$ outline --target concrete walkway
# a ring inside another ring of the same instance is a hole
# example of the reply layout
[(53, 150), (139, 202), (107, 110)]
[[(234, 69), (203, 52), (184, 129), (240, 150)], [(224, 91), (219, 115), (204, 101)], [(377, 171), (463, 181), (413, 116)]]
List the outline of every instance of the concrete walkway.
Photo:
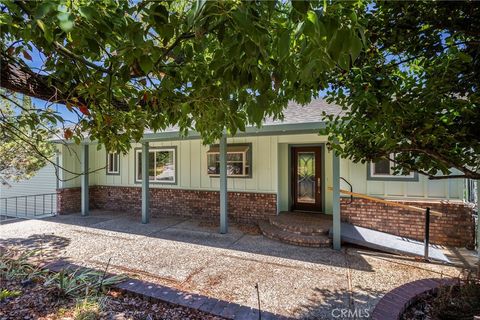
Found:
[(334, 319), (341, 308), (364, 313), (371, 313), (376, 302), (388, 291), (404, 283), (418, 279), (445, 276), (458, 276), (460, 269), (438, 264), (429, 264), (417, 262), (408, 257), (402, 257), (349, 247), (337, 252), (327, 248), (307, 248), (288, 245), (267, 239), (255, 232), (232, 226), (227, 235), (219, 235), (218, 228), (209, 223), (172, 217), (153, 218), (150, 224), (142, 225), (139, 218), (113, 212), (93, 211), (90, 216), (68, 215), (38, 220), (24, 220), (0, 226), (0, 245), (17, 247), (23, 249), (41, 248), (44, 255), (56, 259), (63, 258), (78, 265), (103, 269), (110, 258), (110, 272), (125, 273), (142, 279), (185, 291), (236, 303), (254, 308), (258, 306), (255, 284), (259, 284), (262, 309), (279, 315), (304, 319)]

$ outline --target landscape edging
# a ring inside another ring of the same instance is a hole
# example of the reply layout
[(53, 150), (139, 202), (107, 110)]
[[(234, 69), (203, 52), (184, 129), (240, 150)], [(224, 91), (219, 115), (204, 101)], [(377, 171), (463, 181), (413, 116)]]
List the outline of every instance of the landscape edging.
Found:
[(458, 284), (458, 280), (447, 278), (429, 278), (427, 279), (422, 279), (407, 283), (396, 288), (390, 291), (382, 297), (375, 307), (375, 308), (372, 314), (372, 320), (399, 320), (401, 316), (407, 308), (417, 301), (419, 296), (425, 293), (435, 292), (439, 287)]

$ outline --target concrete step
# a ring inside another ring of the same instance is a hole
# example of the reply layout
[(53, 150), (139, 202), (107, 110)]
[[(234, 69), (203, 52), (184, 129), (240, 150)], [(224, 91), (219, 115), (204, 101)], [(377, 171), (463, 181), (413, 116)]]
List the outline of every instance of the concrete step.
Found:
[(270, 223), (271, 224), (285, 231), (301, 235), (314, 236), (327, 235), (332, 225), (332, 219), (330, 215), (309, 213), (293, 212), (283, 212), (278, 215), (269, 219)]
[(290, 244), (295, 245), (307, 247), (329, 247), (331, 244), (331, 240), (328, 236), (323, 234), (319, 235), (307, 235), (299, 234), (287, 231), (280, 228), (267, 222), (260, 222), (259, 226), (262, 232), (262, 234), (268, 238)]

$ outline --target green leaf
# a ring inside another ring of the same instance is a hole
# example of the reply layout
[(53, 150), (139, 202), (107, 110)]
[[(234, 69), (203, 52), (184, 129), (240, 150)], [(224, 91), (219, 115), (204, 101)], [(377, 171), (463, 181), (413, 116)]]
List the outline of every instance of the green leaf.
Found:
[(157, 25), (162, 25), (168, 23), (168, 19), (169, 15), (167, 8), (163, 5), (159, 4), (154, 7), (153, 12), (154, 20)]
[(50, 11), (52, 8), (52, 4), (47, 2), (42, 2), (37, 8), (37, 9), (35, 13), (35, 18), (37, 19), (41, 19), (47, 15)]
[(153, 68), (153, 62), (149, 56), (144, 56), (140, 59), (139, 63), (142, 70), (145, 74), (148, 74)]
[(470, 55), (463, 52), (460, 52), (457, 54), (458, 56), (463, 62), (470, 63), (472, 62), (472, 57)]
[(70, 17), (70, 13), (66, 12), (61, 12), (57, 14), (57, 17), (59, 21), (65, 21), (69, 19)]
[(359, 55), (362, 49), (362, 44), (361, 40), (357, 37), (354, 37), (352, 40), (350, 48), (350, 50), (352, 61), (355, 61)]
[(73, 28), (74, 25), (73, 16), (71, 13), (67, 12), (61, 12), (57, 14), (57, 17), (60, 22), (59, 23), (61, 29), (65, 32), (70, 32)]
[(43, 22), (43, 21), (38, 19), (36, 22), (39, 27), (43, 32), (44, 33), (44, 37), (48, 42), (52, 42), (53, 40), (53, 34), (51, 30), (52, 29), (47, 28)]
[(279, 40), (279, 45), (278, 49), (280, 60), (282, 60), (286, 58), (289, 54), (290, 44), (290, 31), (288, 30), (283, 30), (280, 35)]
[(313, 25), (317, 25), (318, 23), (318, 18), (316, 13), (315, 12), (315, 11), (310, 10), (309, 12), (308, 10), (307, 17), (307, 21), (310, 21)]
[(70, 32), (73, 28), (74, 24), (73, 21), (69, 20), (64, 20), (66, 21), (60, 21), (60, 28), (65, 32)]
[(298, 1), (293, 0), (292, 3), (293, 8), (298, 12), (302, 14), (304, 14), (310, 9), (310, 5), (309, 1), (301, 0), (296, 0)]
[(339, 57), (338, 62), (340, 67), (345, 70), (349, 70), (350, 68), (350, 57), (349, 55), (345, 53), (341, 53)]
[(84, 6), (79, 8), (79, 12), (81, 16), (88, 20), (91, 20), (93, 16), (94, 16), (96, 11), (92, 8), (87, 6)]

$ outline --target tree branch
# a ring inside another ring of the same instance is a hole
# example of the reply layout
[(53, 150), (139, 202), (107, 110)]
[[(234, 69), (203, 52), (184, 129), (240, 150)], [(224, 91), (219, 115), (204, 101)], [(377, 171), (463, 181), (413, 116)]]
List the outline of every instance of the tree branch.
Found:
[[(71, 103), (74, 104), (79, 102), (87, 106), (89, 103), (75, 94), (75, 91), (69, 90), (63, 90), (63, 84), (61, 84), (53, 77), (49, 75), (43, 75), (35, 73), (25, 67), (19, 65), (16, 61), (12, 62), (10, 58), (6, 58), (3, 53), (0, 53), (0, 87), (4, 88), (8, 90), (26, 95), (47, 101), (63, 104)], [(112, 104), (119, 110), (124, 111), (129, 110), (128, 103), (113, 99)]]

